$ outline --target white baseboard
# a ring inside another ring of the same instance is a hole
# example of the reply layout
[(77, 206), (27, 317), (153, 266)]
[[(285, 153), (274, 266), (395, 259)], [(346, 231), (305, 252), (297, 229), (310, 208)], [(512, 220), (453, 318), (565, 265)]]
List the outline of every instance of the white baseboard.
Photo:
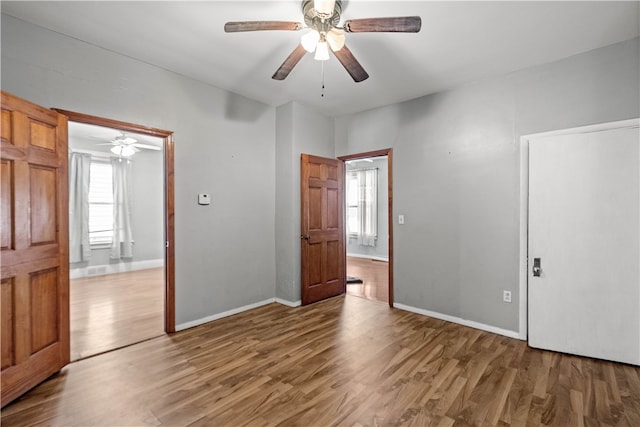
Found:
[(85, 277), (89, 277), (105, 275), (126, 272), (155, 268), (164, 266), (164, 259), (160, 259), (126, 262), (76, 268), (70, 269), (70, 279), (75, 279)]
[(301, 306), (301, 300), (294, 301), (290, 301), (278, 298), (275, 298), (275, 302), (293, 308)]
[(347, 257), (361, 258), (366, 259), (370, 259), (378, 261), (388, 262), (389, 261), (389, 257), (383, 257), (372, 255), (361, 254), (357, 254), (347, 253)]
[(519, 332), (504, 329), (484, 324), (477, 322), (443, 314), (409, 306), (403, 304), (395, 303), (392, 306), (399, 309), (447, 321), (469, 327), (482, 330), (516, 339), (521, 339)]
[(207, 323), (216, 320), (233, 315), (256, 308), (269, 304), (276, 302), (275, 298), (270, 298), (262, 301), (237, 308), (195, 320), (176, 325), (176, 331), (180, 331)]

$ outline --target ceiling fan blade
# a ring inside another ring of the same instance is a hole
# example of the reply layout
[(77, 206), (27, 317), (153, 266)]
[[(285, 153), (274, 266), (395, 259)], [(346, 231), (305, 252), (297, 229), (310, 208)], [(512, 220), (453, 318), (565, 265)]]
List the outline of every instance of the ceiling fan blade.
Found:
[(285, 60), (272, 77), (275, 80), (283, 80), (289, 75), (292, 70), (300, 60), (307, 52), (303, 46), (300, 43)]
[(333, 52), (339, 61), (344, 67), (351, 76), (355, 82), (360, 82), (366, 80), (369, 76), (368, 74), (357, 60), (353, 55), (346, 45), (339, 50)]
[(344, 26), (345, 31), (354, 33), (361, 32), (396, 32), (415, 33), (420, 31), (421, 27), (421, 18), (418, 16), (410, 16), (408, 17), (396, 17), (376, 18), (354, 19), (345, 21)]
[(161, 150), (161, 148), (157, 146), (145, 144), (135, 143), (131, 144), (130, 145), (137, 148), (141, 148), (159, 151)]
[(224, 27), (224, 32), (235, 32), (260, 31), (267, 30), (281, 30), (296, 31), (303, 28), (303, 24), (298, 22), (280, 21), (241, 21), (237, 22), (227, 22)]

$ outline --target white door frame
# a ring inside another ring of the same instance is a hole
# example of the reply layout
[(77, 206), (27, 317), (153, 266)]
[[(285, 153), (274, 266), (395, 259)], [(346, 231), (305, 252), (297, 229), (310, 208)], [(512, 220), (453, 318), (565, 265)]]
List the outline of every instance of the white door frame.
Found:
[(597, 132), (607, 130), (623, 128), (638, 128), (640, 125), (640, 119), (630, 119), (626, 120), (598, 124), (521, 136), (520, 141), (520, 239), (519, 262), (519, 338), (527, 341), (528, 335), (528, 218), (529, 168), (529, 144), (537, 139), (562, 135)]

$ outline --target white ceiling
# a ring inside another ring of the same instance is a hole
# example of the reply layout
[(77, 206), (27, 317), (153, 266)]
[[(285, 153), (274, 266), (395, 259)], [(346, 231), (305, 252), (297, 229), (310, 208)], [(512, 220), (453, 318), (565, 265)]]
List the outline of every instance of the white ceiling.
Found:
[(390, 16), (422, 16), (422, 31), (416, 34), (376, 33), (347, 34), (347, 45), (370, 75), (369, 80), (355, 84), (334, 56), (324, 64), (325, 96), (321, 97), (321, 63), (306, 55), (285, 81), (274, 81), (270, 77), (297, 44), (303, 32), (270, 31), (225, 34), (223, 27), (226, 21), (259, 20), (286, 20), (302, 22), (301, 1), (236, 1), (21, 2), (1, 1), (2, 12), (41, 26), (274, 106), (296, 101), (316, 108), (330, 116), (352, 113), (417, 97), (481, 79), (552, 61), (639, 36), (640, 2), (586, 1), (489, 2), (377, 1), (353, 0), (343, 2), (342, 19)]
[[(68, 130), (69, 148), (102, 152), (108, 152), (112, 146), (110, 142), (118, 136), (123, 135), (122, 131), (111, 128), (69, 121)], [(137, 143), (155, 146), (163, 149), (163, 139), (147, 135), (130, 132), (124, 132), (125, 136), (136, 139)], [(145, 151), (158, 152), (153, 150), (143, 150)]]

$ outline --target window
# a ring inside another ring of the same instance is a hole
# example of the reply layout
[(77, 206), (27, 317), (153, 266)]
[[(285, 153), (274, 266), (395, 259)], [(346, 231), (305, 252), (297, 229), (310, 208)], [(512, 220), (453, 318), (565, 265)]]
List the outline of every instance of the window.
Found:
[(349, 235), (356, 236), (359, 232), (358, 197), (359, 199), (359, 186), (358, 173), (355, 171), (347, 171), (347, 178), (346, 186), (347, 192), (347, 232)]
[(113, 194), (112, 167), (110, 163), (93, 158), (90, 167), (89, 204), (89, 241), (91, 245), (111, 244), (113, 235)]
[(359, 246), (375, 246), (377, 237), (377, 188), (378, 172), (377, 168), (370, 168), (368, 169), (347, 170), (346, 188), (347, 198), (346, 202), (347, 208), (347, 232), (350, 237), (357, 238)]

